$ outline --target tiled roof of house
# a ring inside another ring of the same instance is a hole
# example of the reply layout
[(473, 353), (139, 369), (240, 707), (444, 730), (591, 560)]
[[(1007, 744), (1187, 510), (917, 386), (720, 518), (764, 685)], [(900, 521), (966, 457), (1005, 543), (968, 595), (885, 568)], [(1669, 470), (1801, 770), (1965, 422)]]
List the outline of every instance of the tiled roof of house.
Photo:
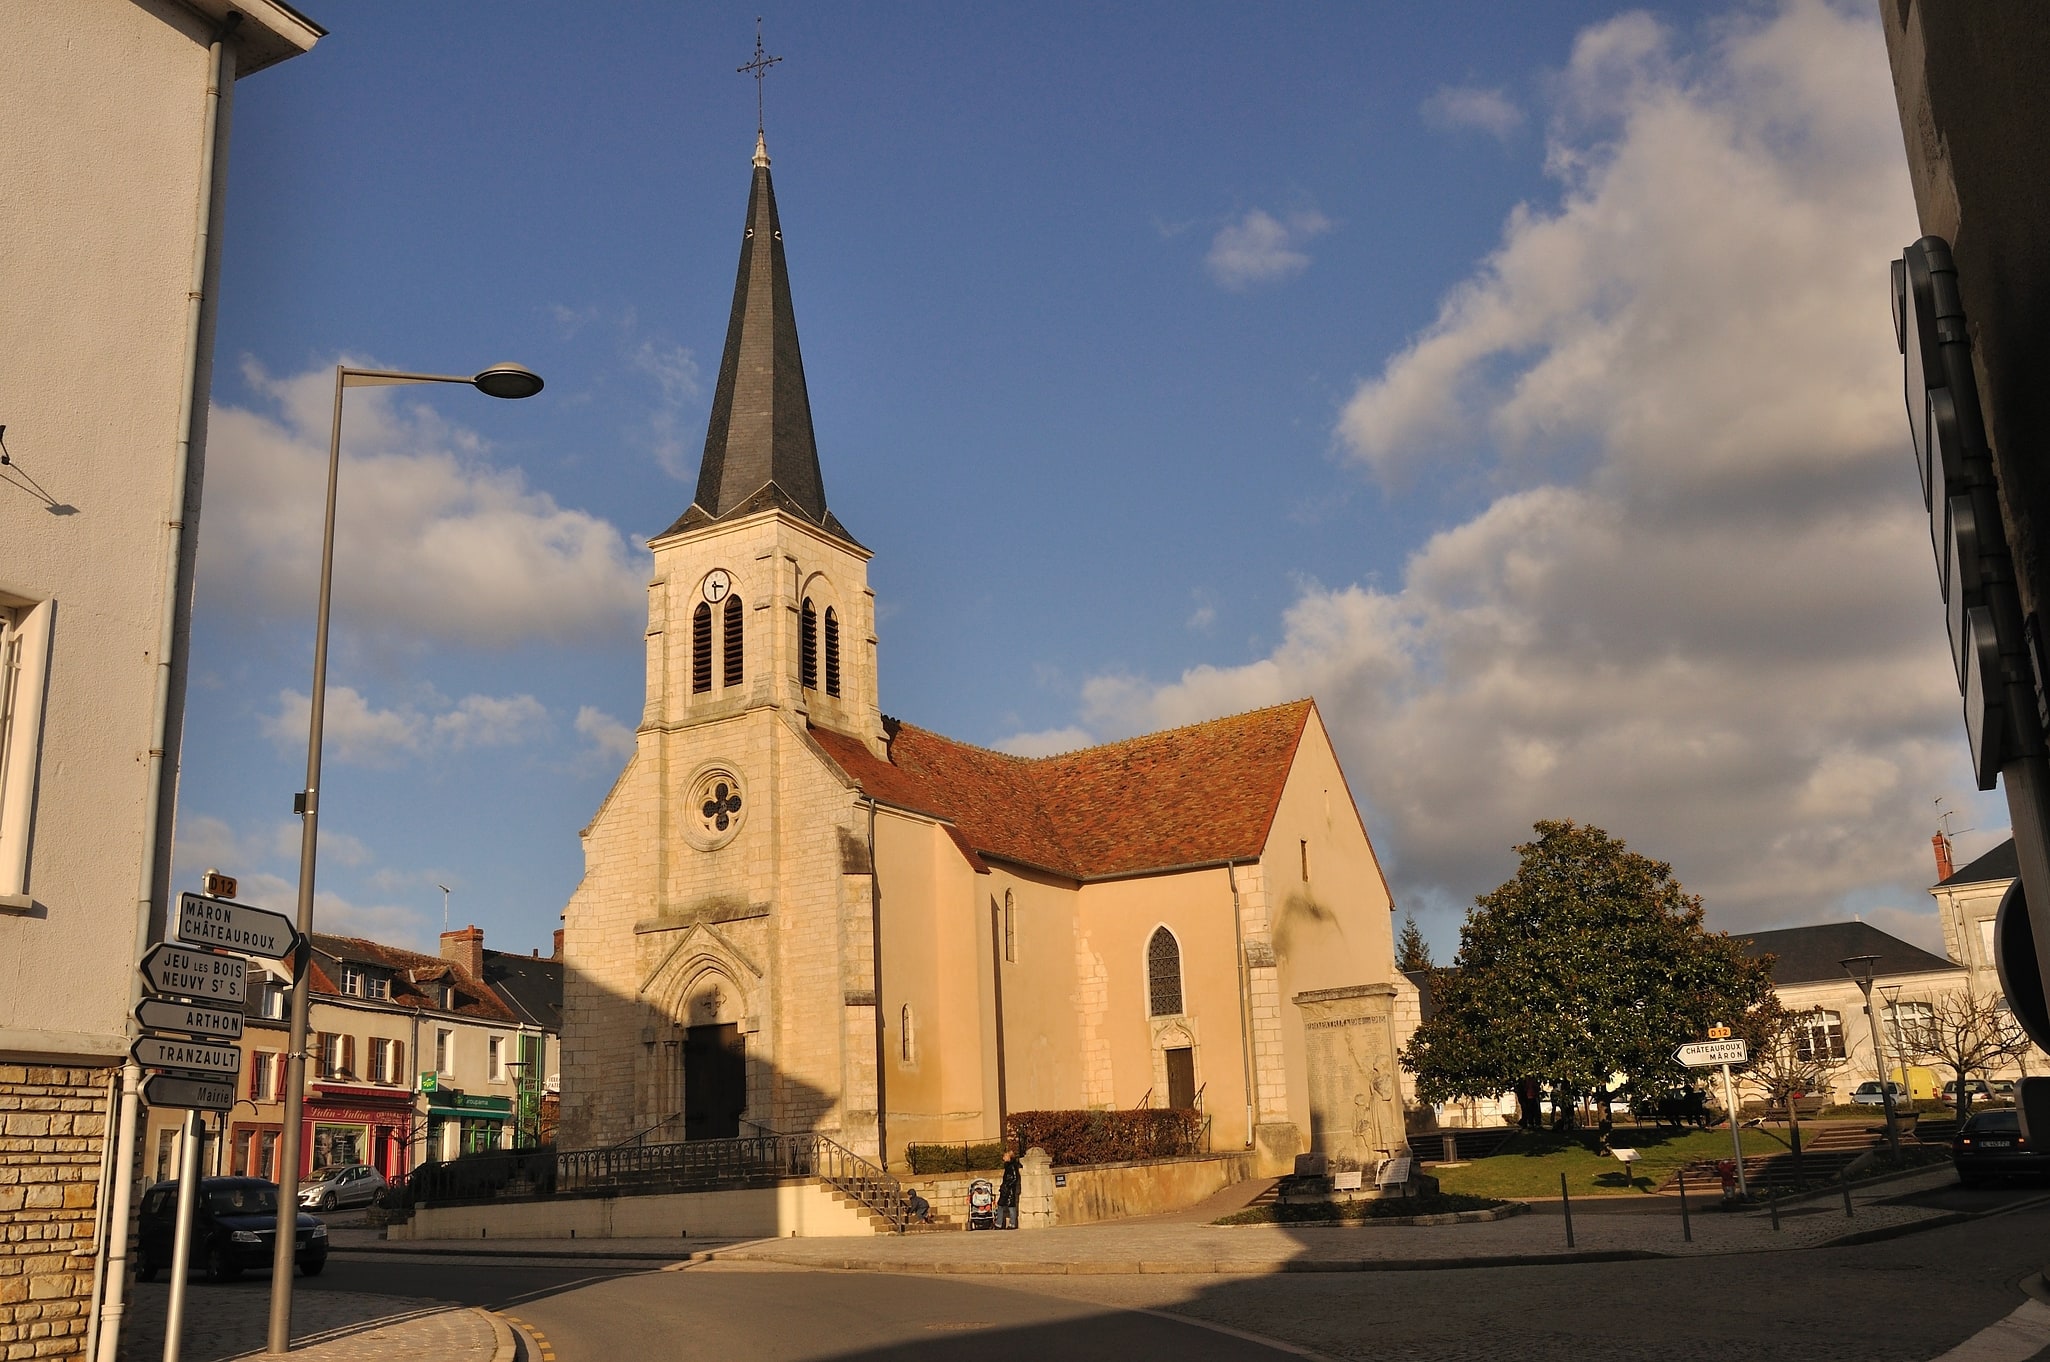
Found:
[(1863, 955), (1878, 956), (1873, 968), (1878, 976), (1957, 970), (1963, 968), (1862, 921), (1819, 924), (1745, 934), (1733, 933), (1746, 953), (1754, 957), (1774, 955), (1772, 974), (1775, 985), (1848, 980), (1840, 961)]
[(2014, 880), (2019, 874), (2018, 862), (2014, 839), (2010, 837), (1941, 881), (1939, 887)]
[(894, 720), (888, 722), (890, 760), (877, 760), (860, 741), (820, 728), (810, 733), (861, 790), (880, 801), (947, 820), (958, 843), (979, 866), (981, 856), (1042, 868), (1076, 879), (1106, 878), (1187, 865), (1256, 858), (1264, 847), (1286, 777), (1315, 703), (1299, 701), (1045, 758), (1021, 758), (979, 748)]
[(559, 960), (486, 949), (483, 953), (485, 981), (497, 992), (520, 1022), (554, 1033), (561, 1032), (563, 997), (563, 963)]
[[(364, 939), (314, 933), (312, 972), (315, 993), (343, 997), (338, 986), (341, 964), (356, 964), (388, 972), (391, 982), (390, 1003), (402, 1007), (451, 1012), (480, 1020), (517, 1024), (517, 1016), (486, 982), (475, 978), (459, 966), (441, 958)], [(455, 985), (454, 1006), (442, 1008), (438, 992), (430, 994), (424, 986), (444, 979)]]

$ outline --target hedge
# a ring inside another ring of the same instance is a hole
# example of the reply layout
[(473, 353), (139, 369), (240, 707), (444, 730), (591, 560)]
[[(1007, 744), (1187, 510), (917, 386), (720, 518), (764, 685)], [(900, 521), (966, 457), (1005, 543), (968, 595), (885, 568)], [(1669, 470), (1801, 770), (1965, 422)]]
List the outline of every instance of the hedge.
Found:
[(1036, 1146), (1045, 1149), (1054, 1165), (1090, 1164), (1188, 1155), (1199, 1152), (1205, 1124), (1204, 1114), (1194, 1109), (1141, 1109), (1127, 1110), (1052, 1110), (1012, 1112), (1005, 1125), (1007, 1135), (1021, 1151)]
[(911, 1171), (921, 1175), (1000, 1169), (1003, 1159), (1003, 1145), (1000, 1140), (977, 1143), (913, 1143), (908, 1146), (907, 1153)]

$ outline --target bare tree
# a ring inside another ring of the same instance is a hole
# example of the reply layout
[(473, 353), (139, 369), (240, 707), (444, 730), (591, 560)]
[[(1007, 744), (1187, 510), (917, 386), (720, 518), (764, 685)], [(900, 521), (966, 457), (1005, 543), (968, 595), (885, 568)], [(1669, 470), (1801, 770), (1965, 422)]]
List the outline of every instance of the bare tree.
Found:
[(1919, 1009), (1901, 1017), (1901, 1046), (1911, 1055), (1952, 1070), (1956, 1079), (1956, 1114), (1962, 1123), (1971, 1104), (1970, 1078), (1985, 1074), (2001, 1061), (2022, 1056), (2029, 1043), (2024, 1030), (1996, 995), (1980, 993), (1968, 986), (1930, 998), (1925, 1014)]
[(1790, 1143), (1797, 1179), (1802, 1175), (1802, 1150), (1796, 1098), (1830, 1089), (1833, 1073), (1841, 1065), (1840, 1039), (1833, 1046), (1829, 1032), (1814, 1011), (1788, 1011), (1774, 998), (1753, 1009), (1746, 1017), (1742, 1029), (1751, 1046), (1751, 1058), (1743, 1077), (1747, 1085), (1761, 1090), (1768, 1107), (1783, 1106), (1790, 1127)]

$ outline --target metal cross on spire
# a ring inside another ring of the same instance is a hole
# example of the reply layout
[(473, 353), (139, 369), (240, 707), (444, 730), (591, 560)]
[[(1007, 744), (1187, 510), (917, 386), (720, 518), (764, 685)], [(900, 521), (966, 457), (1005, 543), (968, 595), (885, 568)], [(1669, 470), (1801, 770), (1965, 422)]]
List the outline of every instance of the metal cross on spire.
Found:
[(757, 35), (753, 60), (736, 69), (738, 73), (753, 74), (757, 84), (758, 124), (758, 137), (764, 133), (762, 83), (769, 67), (780, 62), (782, 57), (765, 55), (761, 32), (762, 19), (757, 17)]

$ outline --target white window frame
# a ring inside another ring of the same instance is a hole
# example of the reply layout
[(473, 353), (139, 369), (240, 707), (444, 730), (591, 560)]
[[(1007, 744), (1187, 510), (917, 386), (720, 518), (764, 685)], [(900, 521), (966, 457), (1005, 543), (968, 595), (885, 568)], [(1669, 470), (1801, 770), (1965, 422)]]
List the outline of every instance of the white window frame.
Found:
[(0, 911), (27, 912), (34, 907), (27, 893), (29, 857), (34, 820), (42, 725), (46, 703), (54, 600), (32, 603), (0, 595)]
[(365, 996), (365, 974), (360, 966), (345, 963), (341, 969), (341, 991), (345, 996), (360, 997)]
[(501, 1082), (505, 1080), (504, 1054), (504, 1037), (493, 1035), (488, 1038), (487, 1050), (489, 1079), (493, 1082)]
[(436, 1028), (435, 1072), (441, 1077), (454, 1077), (455, 1053), (455, 1031), (450, 1028)]

